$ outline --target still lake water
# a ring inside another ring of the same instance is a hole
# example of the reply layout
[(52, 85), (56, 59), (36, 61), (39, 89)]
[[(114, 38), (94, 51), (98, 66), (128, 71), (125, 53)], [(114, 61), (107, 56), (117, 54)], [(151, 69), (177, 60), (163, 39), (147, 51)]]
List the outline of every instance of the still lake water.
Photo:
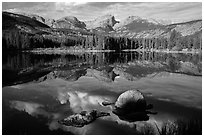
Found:
[[(202, 117), (202, 54), (174, 54), (147, 52), (142, 53), (134, 52), (124, 52), (122, 53), (80, 53), (59, 55), (50, 54), (15, 53), (3, 54), (3, 83), (2, 96), (3, 134), (137, 134), (136, 128), (141, 128), (147, 123), (161, 127), (163, 122), (174, 121), (178, 119), (196, 119), (201, 121)], [(120, 94), (129, 89), (139, 89), (144, 95), (148, 104), (150, 103), (154, 106), (153, 111), (158, 112), (158, 115), (150, 115), (149, 121), (128, 122), (120, 119), (112, 113), (112, 107), (105, 107), (100, 104), (104, 101), (114, 102)], [(57, 121), (75, 113), (79, 113), (84, 110), (92, 110), (96, 109), (100, 111), (109, 112), (111, 116), (99, 118), (92, 123), (81, 128), (61, 126)], [(58, 75), (56, 78), (46, 77), (46, 79), (38, 77), (35, 81), (29, 80), (25, 83), (21, 81), (22, 84), (11, 84), (14, 83), (19, 83), (18, 74), (23, 70), (27, 70), (31, 68), (45, 69), (50, 70), (45, 75), (50, 74), (49, 72), (53, 72)]]

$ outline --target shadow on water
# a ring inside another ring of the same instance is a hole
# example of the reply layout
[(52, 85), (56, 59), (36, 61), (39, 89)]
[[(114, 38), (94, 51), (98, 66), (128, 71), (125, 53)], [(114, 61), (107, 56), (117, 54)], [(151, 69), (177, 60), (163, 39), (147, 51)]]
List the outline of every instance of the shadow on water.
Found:
[[(200, 109), (188, 106), (184, 106), (179, 104), (175, 102), (166, 101), (162, 100), (158, 100), (157, 98), (147, 97), (146, 98), (148, 102), (149, 103), (154, 104), (155, 108), (152, 110), (160, 112), (157, 114), (164, 114), (164, 113), (174, 116), (174, 117), (180, 119), (178, 118), (192, 119), (196, 117), (197, 118), (201, 120), (202, 118), (202, 110)], [(168, 120), (168, 117), (165, 119)]]
[(2, 113), (2, 134), (5, 135), (69, 135), (73, 134), (70, 132), (66, 132), (61, 129), (54, 130), (50, 130), (47, 124), (48, 120), (48, 118), (39, 115), (35, 117), (32, 116), (27, 113), (28, 112), (23, 111), (19, 111), (15, 109), (10, 108), (4, 104), (3, 103), (2, 109), (4, 110)]

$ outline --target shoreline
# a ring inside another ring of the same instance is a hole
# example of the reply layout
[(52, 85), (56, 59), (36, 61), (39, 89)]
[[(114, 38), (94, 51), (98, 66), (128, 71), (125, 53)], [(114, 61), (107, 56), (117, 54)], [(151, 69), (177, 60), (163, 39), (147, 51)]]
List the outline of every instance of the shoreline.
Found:
[(145, 50), (141, 49), (143, 50), (139, 49), (129, 49), (131, 50), (127, 49), (129, 50), (123, 50), (121, 51), (128, 52), (132, 51), (143, 52), (154, 52), (169, 53), (184, 53), (189, 54), (187, 53), (196, 54), (202, 53), (202, 51), (198, 50), (193, 50), (189, 51), (185, 50), (180, 51), (166, 50), (154, 50), (156, 49), (152, 50), (148, 50), (148, 49)]
[[(105, 50), (89, 49), (69, 49), (53, 48), (48, 48), (42, 49), (44, 48), (37, 48), (39, 49), (29, 50), (25, 50), (21, 52), (29, 52), (37, 54), (60, 54), (77, 53), (92, 53), (109, 52), (116, 52), (116, 50)], [(133, 51), (140, 52), (153, 52), (170, 53), (182, 53), (189, 54), (187, 53), (195, 54), (199, 54), (201, 53), (202, 55), (202, 51), (198, 50), (193, 50), (189, 51), (185, 50), (180, 51), (166, 50), (153, 50), (145, 49), (147, 50), (141, 49), (143, 50), (139, 49), (129, 49), (125, 50), (121, 50), (120, 52), (135, 52)]]
[(91, 53), (106, 52), (115, 52), (115, 50), (98, 50), (92, 49), (94, 50), (86, 49), (60, 49), (52, 48), (48, 48), (46, 49), (42, 49), (26, 50), (22, 51), (25, 52), (37, 53), (42, 54), (59, 54), (74, 53)]

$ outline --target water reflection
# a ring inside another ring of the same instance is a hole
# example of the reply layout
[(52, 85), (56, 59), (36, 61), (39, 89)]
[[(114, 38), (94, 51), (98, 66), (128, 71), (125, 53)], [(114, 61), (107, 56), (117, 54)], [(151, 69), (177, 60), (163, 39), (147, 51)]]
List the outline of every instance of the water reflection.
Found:
[[(142, 129), (144, 125), (151, 124), (156, 128), (154, 123), (161, 127), (162, 123), (168, 121), (173, 121), (180, 118), (185, 119), (196, 118), (201, 120), (202, 104), (202, 83), (201, 85), (202, 65), (201, 55), (197, 54), (175, 54), (155, 53), (147, 52), (143, 53), (133, 52), (126, 52), (122, 53), (93, 53), (61, 55), (46, 55), (27, 53), (19, 53), (3, 54), (3, 88), (2, 92), (3, 98), (3, 122), (4, 134), (11, 134), (14, 130), (12, 121), (16, 122), (15, 126), (25, 123), (32, 119), (29, 124), (38, 125), (36, 124), (45, 125), (41, 128), (48, 134), (70, 134), (70, 132), (74, 134), (141, 134), (135, 129)], [(146, 98), (148, 104), (154, 104), (153, 112), (158, 112), (158, 115), (152, 115), (145, 121), (131, 121), (126, 118), (112, 114), (113, 106), (105, 107), (101, 103), (105, 101), (115, 102), (121, 93), (130, 89), (140, 89)], [(103, 117), (98, 119), (92, 123), (81, 128), (61, 126), (58, 121), (76, 113), (83, 111), (91, 111), (96, 108), (98, 111), (110, 113), (110, 117)], [(25, 128), (27, 125), (23, 125), (15, 131), (15, 134), (33, 134), (33, 127)], [(13, 85), (17, 81), (21, 81), (21, 85)], [(37, 75), (34, 80), (30, 78)], [(16, 118), (13, 114), (19, 114)], [(28, 131), (22, 131), (23, 127)], [(8, 133), (4, 131), (10, 129)], [(29, 81), (31, 83), (24, 83)], [(19, 120), (15, 121), (17, 117)], [(50, 131), (56, 131), (55, 133)], [(117, 133), (114, 131), (120, 131)]]
[(107, 79), (107, 81), (114, 81), (116, 76), (120, 76), (132, 81), (137, 79), (141, 77), (145, 77), (150, 74), (163, 71), (177, 73), (182, 73), (190, 75), (195, 75), (202, 76), (202, 65), (201, 54), (172, 54), (149, 52), (128, 52), (116, 53), (112, 52), (108, 53), (80, 53), (60, 55), (56, 54), (43, 54), (21, 53), (15, 53), (3, 54), (3, 85), (9, 85), (11, 84), (32, 81), (41, 77), (47, 74), (52, 71), (57, 70), (58, 76), (65, 79), (70, 80), (76, 81), (80, 77), (86, 75), (94, 76), (100, 78), (96, 75), (104, 76), (103, 79)]
[[(178, 62), (182, 61), (185, 62), (190, 62), (194, 65), (198, 65), (202, 62), (202, 58), (201, 54), (194, 54), (170, 53), (146, 52), (123, 52), (119, 53), (111, 52), (105, 53), (92, 53), (76, 54), (68, 54), (64, 55), (54, 54), (43, 54), (21, 53), (3, 53), (3, 67), (9, 68), (12, 69), (21, 69), (34, 66), (43, 65), (53, 65), (53, 66), (65, 64), (72, 64), (77, 63), (75, 64), (85, 63), (92, 66), (99, 66), (108, 65), (116, 63), (126, 63), (136, 61), (143, 61), (158, 62), (162, 62), (168, 65), (172, 71), (174, 71), (178, 69)], [(201, 70), (200, 66), (197, 67)]]

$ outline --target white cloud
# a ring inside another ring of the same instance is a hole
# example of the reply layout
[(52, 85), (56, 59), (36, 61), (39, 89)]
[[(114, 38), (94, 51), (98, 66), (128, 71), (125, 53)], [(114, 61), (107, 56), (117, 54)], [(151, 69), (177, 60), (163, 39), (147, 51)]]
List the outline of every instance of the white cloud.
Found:
[[(125, 18), (131, 15), (136, 16), (138, 16), (146, 18), (151, 18), (160, 19), (171, 20), (175, 22), (187, 21), (195, 19), (201, 19), (202, 17), (202, 3), (196, 2), (182, 2), (184, 3), (176, 2), (147, 2), (141, 3), (135, 2), (129, 3), (131, 2), (113, 3), (115, 2), (101, 3), (102, 2), (98, 3), (97, 2), (93, 3), (88, 3), (84, 1), (70, 1), (68, 2), (63, 2), (49, 3), (51, 2), (43, 3), (34, 3), (36, 4), (31, 7), (26, 6), (25, 2), (21, 7), (19, 4), (15, 8), (15, 4), (8, 6), (8, 3), (7, 6), (9, 7), (13, 7), (9, 9), (11, 10), (9, 11), (19, 11), (23, 12), (39, 14), (39, 15), (51, 18), (58, 19), (64, 16), (75, 16), (80, 20), (89, 20), (105, 14), (111, 14), (117, 17), (115, 18), (119, 20), (120, 20)], [(6, 7), (3, 5), (5, 10)]]

